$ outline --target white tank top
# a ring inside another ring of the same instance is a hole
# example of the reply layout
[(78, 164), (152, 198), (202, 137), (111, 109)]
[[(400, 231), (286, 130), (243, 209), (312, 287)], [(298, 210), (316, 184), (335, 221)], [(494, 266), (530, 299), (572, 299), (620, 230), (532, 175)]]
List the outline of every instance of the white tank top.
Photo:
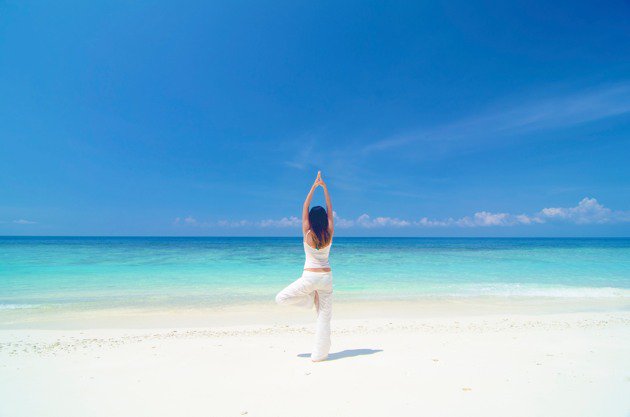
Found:
[[(329, 261), (328, 261), (331, 245), (332, 247), (332, 237), (330, 243), (330, 244), (325, 247), (321, 249), (316, 249), (310, 246), (306, 241), (306, 239), (303, 241), (306, 258), (305, 260), (304, 269), (309, 268), (330, 268)], [(306, 234), (310, 233), (310, 229)]]

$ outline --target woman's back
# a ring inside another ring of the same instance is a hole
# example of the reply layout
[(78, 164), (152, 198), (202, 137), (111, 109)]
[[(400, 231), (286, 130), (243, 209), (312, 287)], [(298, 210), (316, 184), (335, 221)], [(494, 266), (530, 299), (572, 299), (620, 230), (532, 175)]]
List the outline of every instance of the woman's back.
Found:
[(305, 260), (304, 269), (317, 268), (330, 268), (329, 259), (329, 255), (332, 244), (332, 236), (329, 244), (321, 249), (317, 249), (311, 246), (310, 245), (307, 240), (311, 231), (309, 230), (303, 242), (304, 246), (305, 256)]

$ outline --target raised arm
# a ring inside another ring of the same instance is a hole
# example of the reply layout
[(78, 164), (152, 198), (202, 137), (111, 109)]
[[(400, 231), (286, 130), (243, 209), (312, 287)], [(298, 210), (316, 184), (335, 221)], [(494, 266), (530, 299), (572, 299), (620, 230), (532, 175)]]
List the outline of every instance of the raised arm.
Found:
[(331, 234), (332, 235), (334, 231), (334, 214), (330, 196), (327, 186), (320, 177), (320, 184), (322, 187), (324, 191), (326, 203), (326, 207), (328, 218), (329, 230)]
[(309, 211), (310, 205), (314, 192), (319, 184), (320, 178), (320, 174), (318, 171), (318, 176), (311, 188), (304, 202), (302, 214), (302, 224), (303, 234), (306, 234), (310, 228), (309, 215)]

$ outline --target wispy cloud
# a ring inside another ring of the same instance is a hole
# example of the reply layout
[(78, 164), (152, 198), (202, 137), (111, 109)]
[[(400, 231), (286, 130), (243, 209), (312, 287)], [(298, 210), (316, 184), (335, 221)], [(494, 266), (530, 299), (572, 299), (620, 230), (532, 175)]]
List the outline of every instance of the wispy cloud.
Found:
[(230, 221), (226, 220), (219, 220), (216, 224), (217, 226), (222, 227), (230, 227), (228, 228), (241, 227), (248, 226), (252, 225), (252, 222), (247, 220)]
[(29, 220), (23, 219), (19, 219), (17, 220), (13, 220), (14, 225), (15, 224), (26, 225), (36, 224), (37, 222)]
[(338, 227), (345, 228), (357, 226), (364, 228), (389, 227), (472, 227), (499, 226), (511, 226), (519, 224), (526, 224), (541, 223), (540, 219), (524, 215), (513, 215), (506, 213), (494, 213), (483, 211), (475, 213), (471, 216), (467, 216), (460, 218), (431, 219), (427, 217), (423, 217), (418, 220), (407, 220), (389, 217), (379, 217), (371, 218), (366, 214), (361, 215), (355, 220), (348, 220), (344, 219), (344, 224)]
[[(367, 214), (363, 214), (354, 219), (343, 218), (334, 211), (335, 227), (342, 229), (359, 228), (438, 228), (457, 227), (464, 228), (526, 226), (562, 222), (579, 225), (596, 224), (609, 224), (630, 222), (630, 211), (616, 211), (602, 205), (594, 198), (584, 198), (574, 207), (548, 207), (531, 214), (516, 214), (501, 212), (480, 211), (467, 216), (456, 218), (435, 218), (421, 217), (417, 219), (402, 219), (395, 217), (379, 216), (373, 217)], [(285, 217), (278, 219), (266, 219), (257, 221), (243, 220), (221, 220), (214, 222), (203, 222), (190, 216), (182, 218), (176, 218), (174, 224), (182, 226), (199, 227), (239, 228), (243, 227), (266, 228), (299, 228), (301, 224), (301, 219), (295, 216)]]
[(313, 166), (314, 163), (313, 158), (313, 151), (316, 141), (315, 137), (311, 132), (295, 139), (290, 142), (293, 143), (298, 143), (300, 147), (297, 151), (293, 152), (292, 159), (284, 162), (289, 167), (301, 170), (305, 170)]
[(193, 217), (189, 215), (189, 216), (181, 218), (182, 217), (176, 217), (174, 220), (174, 224), (179, 225), (181, 224), (191, 226), (199, 226), (204, 225), (198, 221)]
[(340, 217), (336, 211), (333, 211), (333, 214), (335, 227), (344, 228), (349, 228), (353, 226), (354, 226), (354, 221), (352, 220), (345, 219)]
[(363, 214), (354, 220), (341, 218), (334, 212), (336, 227), (343, 228), (350, 228), (356, 226), (364, 228), (389, 227), (406, 227), (411, 225), (412, 223), (406, 220), (402, 220), (397, 218), (380, 216), (373, 218), (367, 214)]
[(431, 219), (427, 217), (423, 217), (418, 220), (407, 220), (394, 217), (385, 217), (381, 216), (372, 218), (367, 214), (363, 214), (355, 219), (345, 219), (336, 217), (336, 226), (342, 228), (347, 228), (356, 227), (367, 228), (392, 227), (396, 228), (409, 227), (473, 227), (496, 226), (511, 226), (521, 224), (534, 224), (543, 222), (539, 217), (533, 216), (528, 216), (523, 214), (513, 215), (506, 213), (494, 213), (483, 211), (475, 213), (471, 216), (467, 216), (459, 218)]
[(200, 221), (190, 215), (186, 217), (176, 217), (173, 222), (174, 225), (181, 226), (203, 228), (233, 228), (248, 227), (271, 228), (284, 228), (299, 227), (301, 224), (301, 220), (294, 216), (279, 218), (281, 219), (266, 219), (258, 221), (243, 220), (229, 220), (207, 221)]
[(305, 170), (309, 167), (304, 163), (302, 163), (294, 161), (285, 161), (285, 164), (290, 167), (293, 168), (301, 170)]
[(630, 82), (606, 86), (582, 92), (536, 100), (531, 100), (514, 105), (504, 105), (499, 108), (448, 123), (443, 125), (421, 128), (388, 137), (369, 144), (362, 149), (363, 153), (369, 153), (421, 142), (460, 143), (470, 145), (469, 141), (481, 139), (493, 140), (507, 135), (528, 133), (532, 131), (561, 128), (624, 114), (630, 113)]
[[(546, 93), (540, 90), (526, 97), (522, 95), (500, 98), (479, 110), (473, 110), (465, 116), (444, 122), (427, 124), (388, 133), (379, 138), (368, 140), (357, 136), (350, 141), (334, 140), (335, 134), (324, 131), (317, 134), (310, 132), (305, 134), (298, 140), (293, 140), (284, 150), (290, 154), (284, 164), (293, 168), (302, 170), (324, 168), (326, 176), (334, 181), (335, 189), (359, 193), (368, 188), (383, 194), (402, 196), (412, 194), (404, 178), (385, 175), (373, 166), (386, 154), (407, 160), (435, 159), (473, 150), (482, 150), (527, 138), (533, 140), (552, 137), (549, 133), (610, 117), (630, 114), (630, 79), (616, 83), (582, 88), (571, 93)], [(415, 182), (432, 182), (435, 178), (414, 178)], [(316, 150), (323, 143), (326, 147), (325, 157)], [(446, 176), (441, 181), (448, 181), (450, 177)], [(421, 194), (413, 196), (420, 198), (426, 197)]]
[(283, 228), (290, 227), (297, 227), (301, 226), (301, 220), (294, 216), (289, 217), (284, 217), (278, 220), (269, 219), (263, 220), (257, 223), (258, 226), (263, 227), (279, 227)]

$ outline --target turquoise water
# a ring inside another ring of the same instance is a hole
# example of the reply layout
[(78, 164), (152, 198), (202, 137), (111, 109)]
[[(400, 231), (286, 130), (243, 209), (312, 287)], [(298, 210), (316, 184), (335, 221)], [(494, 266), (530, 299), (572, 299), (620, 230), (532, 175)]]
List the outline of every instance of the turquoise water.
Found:
[[(301, 274), (304, 256), (300, 238), (213, 238), (0, 237), (0, 309), (147, 307), (182, 306), (186, 307), (211, 306), (262, 301), (273, 302), (274, 294)], [(337, 237), (330, 253), (337, 299), (400, 299), (420, 297), (521, 296), (579, 297), (630, 297), (630, 239), (490, 239), (410, 238), (347, 238)]]

